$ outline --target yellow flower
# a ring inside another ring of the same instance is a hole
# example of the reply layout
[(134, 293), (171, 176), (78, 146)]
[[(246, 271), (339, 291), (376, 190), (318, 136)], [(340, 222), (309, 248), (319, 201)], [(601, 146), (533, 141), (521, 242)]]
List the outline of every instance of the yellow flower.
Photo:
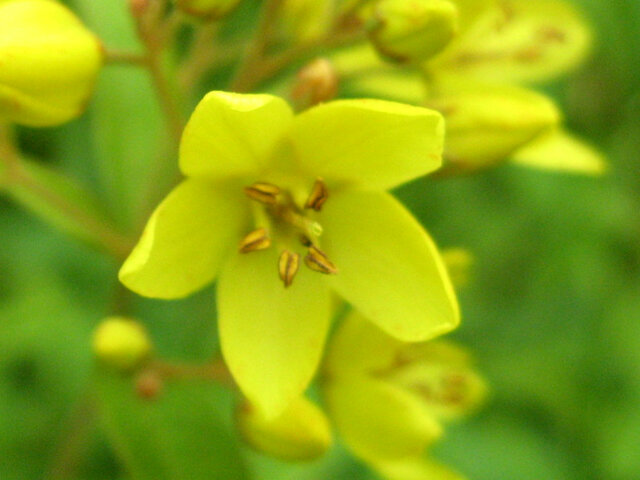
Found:
[(133, 291), (146, 296), (166, 299), (184, 297), (218, 278), (217, 297), (222, 353), (244, 395), (268, 417), (275, 417), (308, 386), (320, 360), (332, 312), (332, 291), (336, 292), (391, 335), (406, 341), (426, 340), (455, 328), (459, 321), (458, 305), (442, 260), (430, 237), (409, 213), (386, 190), (433, 171), (441, 165), (443, 126), (441, 114), (427, 109), (378, 100), (344, 100), (319, 105), (295, 117), (286, 101), (274, 96), (211, 92), (200, 102), (184, 131), (180, 152), (180, 168), (187, 178), (153, 212), (140, 241), (120, 271), (120, 280)]
[(49, 126), (63, 123), (81, 114), (92, 91), (103, 57), (100, 43), (65, 6), (51, 0), (1, 0), (0, 5), (0, 120), (8, 121), (30, 126)]
[(363, 45), (337, 53), (333, 58), (334, 66), (343, 79), (342, 89), (351, 94), (370, 95), (429, 106), (442, 112), (447, 123), (447, 137), (445, 147), (445, 167), (457, 171), (470, 171), (493, 166), (511, 157), (519, 163), (540, 168), (588, 174), (603, 173), (606, 161), (592, 148), (562, 130), (560, 114), (549, 98), (521, 86), (555, 78), (580, 64), (589, 51), (591, 40), (589, 27), (580, 14), (566, 2), (559, 0), (506, 0), (498, 2), (487, 0), (456, 0), (460, 23), (460, 33), (440, 54), (423, 64), (420, 71), (394, 67), (379, 60), (370, 46)]
[(464, 350), (450, 343), (439, 341), (423, 343), (404, 343), (390, 337), (374, 326), (361, 315), (355, 312), (349, 315), (332, 340), (324, 367), (323, 390), (329, 415), (344, 441), (354, 454), (369, 464), (383, 476), (392, 480), (444, 480), (461, 478), (458, 474), (424, 457), (425, 450), (442, 435), (442, 423), (461, 417), (476, 408), (485, 397), (486, 389), (483, 380), (472, 370), (472, 362)]

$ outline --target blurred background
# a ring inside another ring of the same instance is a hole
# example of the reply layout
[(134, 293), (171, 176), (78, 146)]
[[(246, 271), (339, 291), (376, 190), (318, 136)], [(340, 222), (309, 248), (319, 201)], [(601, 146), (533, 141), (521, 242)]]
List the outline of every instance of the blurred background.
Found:
[[(562, 105), (569, 128), (598, 146), (609, 157), (610, 172), (601, 178), (555, 174), (509, 165), (472, 177), (442, 180), (424, 179), (402, 187), (397, 193), (443, 247), (465, 247), (474, 253), (473, 279), (460, 293), (465, 323), (452, 337), (470, 349), (492, 388), (487, 407), (466, 421), (451, 426), (432, 454), (475, 480), (632, 480), (640, 478), (640, 171), (640, 63), (636, 47), (640, 30), (640, 3), (636, 0), (574, 0), (591, 20), (597, 41), (592, 57), (577, 73), (544, 88)], [(157, 406), (123, 404), (98, 421), (91, 386), (95, 376), (90, 344), (92, 330), (114, 302), (117, 263), (61, 234), (0, 195), (0, 480), (23, 480), (44, 478), (127, 479), (123, 465), (148, 479), (370, 480), (374, 476), (337, 444), (325, 458), (310, 465), (287, 465), (243, 448), (232, 427), (233, 398), (217, 386), (179, 385)], [(126, 199), (139, 195), (148, 147), (158, 140), (148, 133), (161, 131), (157, 109), (143, 73), (133, 75), (126, 67), (111, 67), (102, 74), (101, 86), (87, 116), (57, 129), (20, 130), (23, 149), (83, 181), (108, 200), (119, 216), (136, 218)], [(179, 303), (137, 300), (133, 309), (147, 326), (161, 355), (177, 360), (205, 361), (217, 350), (212, 288)], [(69, 2), (101, 36), (126, 45), (131, 26), (88, 2)], [(125, 386), (115, 383), (104, 388), (103, 395), (119, 395)], [(155, 474), (138, 466), (139, 458), (155, 464)], [(135, 158), (141, 165), (123, 167), (123, 158)], [(140, 116), (127, 113), (133, 101), (140, 107)], [(123, 190), (115, 196), (112, 185)]]

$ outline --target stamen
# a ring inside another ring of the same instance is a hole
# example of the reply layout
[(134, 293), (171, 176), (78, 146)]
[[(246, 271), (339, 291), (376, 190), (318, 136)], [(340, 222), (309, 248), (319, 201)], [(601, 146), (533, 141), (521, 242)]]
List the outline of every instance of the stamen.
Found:
[(273, 205), (277, 203), (277, 197), (280, 193), (280, 189), (278, 186), (264, 182), (257, 182), (244, 189), (245, 194), (252, 199), (267, 205)]
[(321, 178), (318, 178), (314, 183), (310, 194), (305, 204), (304, 209), (312, 209), (319, 212), (329, 196), (329, 192), (327, 186)]
[(247, 253), (266, 249), (271, 246), (271, 241), (265, 228), (259, 228), (246, 235), (239, 245), (239, 253)]
[(284, 250), (281, 254), (279, 258), (279, 274), (280, 278), (284, 283), (284, 287), (289, 287), (292, 283), (295, 276), (299, 268), (299, 264), (300, 254), (292, 252), (288, 250)]
[(325, 274), (334, 274), (338, 273), (337, 267), (327, 258), (326, 254), (313, 245), (309, 247), (308, 253), (305, 257), (305, 264), (312, 270)]

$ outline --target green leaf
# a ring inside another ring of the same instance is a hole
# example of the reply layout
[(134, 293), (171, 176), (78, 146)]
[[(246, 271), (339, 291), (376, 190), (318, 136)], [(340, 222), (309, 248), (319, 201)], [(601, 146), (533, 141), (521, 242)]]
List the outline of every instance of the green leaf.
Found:
[(136, 397), (131, 379), (107, 372), (102, 371), (97, 374), (96, 382), (99, 398), (100, 419), (108, 438), (133, 480), (242, 480), (248, 478), (247, 473), (234, 440), (214, 410), (217, 406), (215, 387), (197, 383), (167, 384), (157, 399), (145, 400)]

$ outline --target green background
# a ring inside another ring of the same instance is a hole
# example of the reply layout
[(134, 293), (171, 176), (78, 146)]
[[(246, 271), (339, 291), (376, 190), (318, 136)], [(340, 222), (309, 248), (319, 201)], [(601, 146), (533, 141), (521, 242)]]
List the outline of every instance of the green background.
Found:
[[(640, 478), (640, 68), (636, 43), (640, 32), (640, 3), (636, 0), (580, 0), (598, 37), (594, 55), (580, 71), (547, 87), (564, 109), (568, 126), (605, 151), (612, 168), (603, 179), (554, 174), (508, 165), (478, 176), (447, 180), (422, 179), (396, 191), (442, 246), (462, 246), (471, 250), (476, 259), (472, 283), (460, 292), (465, 322), (452, 337), (471, 349), (492, 390), (487, 407), (464, 423), (452, 425), (433, 455), (476, 480), (516, 479), (523, 480), (631, 480)], [(0, 199), (0, 480), (51, 478), (106, 479), (136, 478), (197, 480), (201, 478), (281, 480), (372, 479), (373, 475), (338, 444), (322, 459), (310, 465), (289, 465), (255, 454), (242, 446), (232, 427), (233, 397), (216, 386), (180, 384), (168, 388), (160, 401), (150, 404), (132, 399), (130, 386), (122, 379), (105, 377), (94, 369), (90, 347), (92, 327), (115, 307), (117, 263), (63, 235), (4, 197)], [(110, 207), (111, 215), (122, 225), (138, 225), (146, 210), (135, 205), (152, 205), (159, 194), (146, 173), (153, 169), (162, 132), (161, 118), (145, 75), (124, 67), (109, 67), (101, 76), (99, 88), (87, 116), (55, 130), (20, 130), (24, 150), (84, 183)], [(137, 301), (132, 307), (151, 332), (160, 354), (176, 360), (205, 361), (217, 350), (212, 289), (180, 302)], [(124, 0), (69, 2), (109, 46), (127, 47), (134, 39), (123, 13)], [(108, 414), (97, 419), (95, 411), (106, 402)], [(175, 158), (169, 158), (163, 168), (174, 169)]]

